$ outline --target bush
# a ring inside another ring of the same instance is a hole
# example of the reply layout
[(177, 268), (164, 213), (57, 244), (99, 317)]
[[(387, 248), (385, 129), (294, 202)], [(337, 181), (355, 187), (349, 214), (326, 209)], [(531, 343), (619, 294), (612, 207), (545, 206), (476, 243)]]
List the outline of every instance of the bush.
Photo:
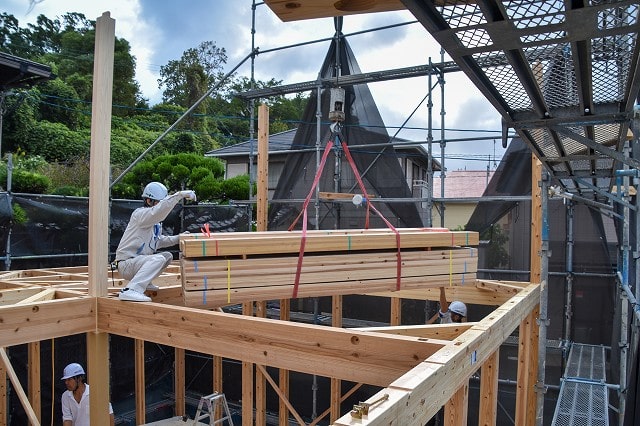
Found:
[(36, 173), (23, 170), (14, 170), (12, 180), (12, 191), (14, 192), (36, 194), (46, 194), (51, 184), (50, 180), (48, 177)]
[(28, 221), (28, 217), (25, 211), (21, 206), (17, 204), (13, 204), (12, 207), (13, 216), (12, 219), (14, 223), (19, 224), (24, 224)]

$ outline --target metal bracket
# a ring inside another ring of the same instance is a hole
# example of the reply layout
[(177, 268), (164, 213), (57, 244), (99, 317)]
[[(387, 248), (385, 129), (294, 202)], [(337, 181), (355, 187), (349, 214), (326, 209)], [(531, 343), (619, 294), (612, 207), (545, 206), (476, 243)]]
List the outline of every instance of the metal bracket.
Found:
[(383, 396), (376, 400), (370, 403), (364, 402), (359, 402), (359, 404), (353, 405), (353, 409), (350, 413), (353, 418), (358, 419), (362, 419), (363, 416), (367, 416), (371, 407), (381, 402), (385, 401), (389, 399), (389, 394), (384, 394)]

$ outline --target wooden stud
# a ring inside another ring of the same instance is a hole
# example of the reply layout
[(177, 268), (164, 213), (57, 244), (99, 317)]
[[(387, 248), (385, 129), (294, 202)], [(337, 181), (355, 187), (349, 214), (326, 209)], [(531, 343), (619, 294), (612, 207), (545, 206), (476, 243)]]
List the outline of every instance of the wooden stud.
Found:
[(478, 422), (479, 426), (491, 426), (496, 425), (497, 419), (498, 388), (499, 378), (499, 350), (496, 350), (481, 367), (480, 388), (480, 397), (479, 418)]
[(25, 411), (27, 417), (32, 425), (39, 425), (40, 423), (38, 418), (31, 405), (15, 371), (12, 366), (8, 355), (4, 347), (0, 347), (0, 364), (3, 365), (4, 369), (9, 377), (11, 383), (15, 392)]
[[(242, 426), (252, 426), (254, 422), (254, 364), (251, 362), (242, 361)], [(243, 315), (247, 317), (253, 317), (254, 311), (254, 306), (253, 302), (244, 302), (242, 306)]]
[(177, 416), (184, 416), (186, 412), (185, 385), (185, 350), (181, 348), (174, 348), (174, 414)]
[(29, 399), (34, 412), (39, 420), (41, 420), (41, 375), (40, 342), (33, 342), (28, 344), (28, 387)]
[(135, 395), (136, 417), (136, 424), (142, 424), (146, 423), (146, 404), (145, 381), (145, 352), (144, 345), (145, 341), (141, 339), (135, 339)]
[(257, 184), (256, 211), (257, 231), (267, 231), (268, 209), (268, 157), (269, 135), (269, 109), (267, 105), (263, 103), (258, 107), (258, 131), (257, 174), (256, 186)]
[[(280, 393), (288, 399), (289, 398), (290, 384), (290, 378), (289, 371), (285, 369), (279, 369), (279, 382), (278, 382)], [(290, 299), (280, 299), (280, 321), (290, 321)], [(288, 425), (289, 419), (289, 413), (288, 408), (285, 402), (279, 399), (279, 425)]]
[(447, 403), (444, 408), (444, 426), (467, 426), (468, 404), (468, 391), (469, 386), (468, 384), (468, 379), (454, 394), (452, 398)]
[[(332, 378), (330, 384), (330, 421), (332, 422), (339, 418), (341, 413), (341, 408), (342, 382), (340, 379)], [(343, 297), (339, 295), (334, 295), (332, 298), (332, 327), (342, 328), (343, 324)]]
[[(255, 375), (255, 426), (266, 426), (266, 379), (265, 374), (262, 373), (266, 371), (261, 365), (256, 368)], [(262, 318), (266, 317), (266, 301), (255, 302), (256, 308), (256, 317)]]

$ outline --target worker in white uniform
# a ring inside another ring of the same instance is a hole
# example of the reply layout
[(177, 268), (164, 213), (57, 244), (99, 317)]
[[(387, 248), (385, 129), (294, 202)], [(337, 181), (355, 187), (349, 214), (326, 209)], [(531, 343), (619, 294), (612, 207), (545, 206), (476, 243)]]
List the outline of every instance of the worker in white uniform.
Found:
[[(71, 363), (65, 367), (62, 379), (67, 389), (62, 395), (61, 402), (63, 426), (90, 426), (90, 401), (89, 403), (90, 391), (89, 384), (85, 383), (85, 372), (82, 366), (77, 363)], [(115, 422), (112, 405), (109, 402), (110, 425), (113, 426)]]
[(461, 323), (467, 315), (467, 307), (463, 302), (459, 301), (454, 301), (449, 304), (446, 299), (446, 296), (444, 287), (440, 287), (440, 308), (438, 313), (440, 320), (440, 324), (449, 323)]
[(143, 293), (147, 290), (157, 291), (158, 287), (152, 284), (152, 280), (159, 276), (174, 258), (170, 252), (160, 252), (156, 250), (178, 244), (179, 239), (178, 235), (173, 236), (163, 235), (161, 222), (165, 219), (179, 201), (186, 199), (196, 201), (196, 193), (191, 190), (185, 190), (169, 195), (166, 187), (161, 182), (150, 182), (144, 189), (142, 195), (144, 206), (134, 210), (116, 251), (115, 264), (120, 275), (129, 282), (121, 291), (118, 296), (120, 300), (139, 302), (148, 302), (152, 299)]

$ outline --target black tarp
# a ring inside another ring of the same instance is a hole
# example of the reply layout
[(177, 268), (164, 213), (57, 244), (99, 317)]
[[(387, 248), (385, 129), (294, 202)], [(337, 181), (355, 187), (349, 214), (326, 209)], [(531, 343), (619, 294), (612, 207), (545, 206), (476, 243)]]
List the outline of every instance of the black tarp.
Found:
[[(350, 149), (358, 172), (362, 177), (367, 192), (378, 198), (412, 198), (411, 192), (379, 112), (367, 85), (345, 86), (345, 118), (342, 129), (343, 142), (349, 146), (371, 145), (371, 147)], [(316, 172), (316, 151), (288, 154), (273, 200), (304, 199), (310, 191)], [(339, 149), (334, 149), (325, 166), (318, 186), (320, 191), (332, 192), (361, 193), (344, 153)], [(321, 203), (317, 229), (338, 229), (361, 228), (365, 226), (365, 208), (348, 203)], [(360, 68), (348, 43), (340, 31), (338, 23), (337, 37), (332, 41), (319, 73), (321, 78), (335, 78), (338, 85), (340, 80), (336, 76), (336, 69), (340, 70), (341, 75), (360, 74)], [(375, 208), (396, 227), (421, 227), (422, 223), (416, 204), (412, 202), (376, 202)], [(292, 144), (297, 149), (315, 147), (317, 138), (317, 91), (311, 95)], [(269, 230), (287, 229), (301, 210), (302, 202), (275, 202), (270, 203)], [(320, 141), (323, 149), (331, 136), (329, 116), (330, 90), (324, 90), (321, 95), (322, 124)], [(370, 227), (387, 227), (385, 223), (372, 214)], [(309, 229), (316, 229), (314, 211), (309, 211)], [(298, 221), (298, 230), (302, 224)]]
[[(12, 269), (27, 269), (49, 267), (87, 265), (88, 242), (89, 198), (41, 195), (0, 193), (0, 223), (1, 237), (0, 256), (6, 259), (8, 255)], [(164, 233), (175, 234), (186, 231), (193, 232), (200, 232), (200, 228), (206, 223), (212, 232), (249, 231), (248, 212), (243, 208), (200, 203), (202, 204), (177, 205), (163, 223)], [(129, 220), (130, 215), (135, 208), (142, 206), (142, 202), (137, 200), (112, 200), (110, 213), (109, 250), (113, 254)], [(12, 218), (12, 205), (24, 212), (24, 222)], [(7, 254), (7, 242), (8, 238), (10, 242)]]

